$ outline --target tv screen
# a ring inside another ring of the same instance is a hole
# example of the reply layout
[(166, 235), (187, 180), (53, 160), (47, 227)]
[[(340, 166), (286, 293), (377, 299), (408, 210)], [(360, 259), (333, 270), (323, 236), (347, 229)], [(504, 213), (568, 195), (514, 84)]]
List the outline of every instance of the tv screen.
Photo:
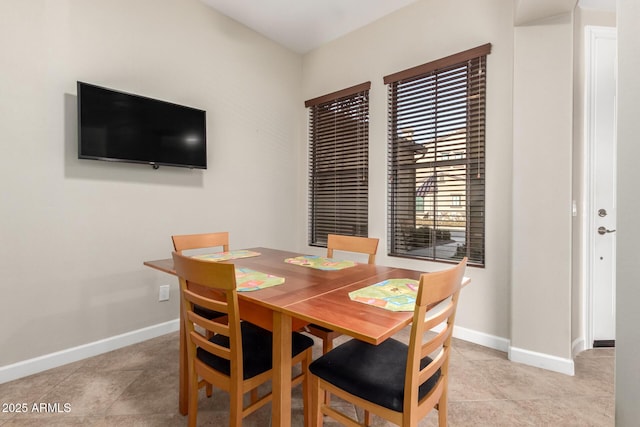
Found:
[(78, 118), (78, 158), (83, 159), (90, 159), (151, 164), (156, 168), (160, 165), (176, 166), (203, 169), (207, 168), (206, 145), (206, 112), (202, 110), (114, 90), (82, 82), (77, 82)]

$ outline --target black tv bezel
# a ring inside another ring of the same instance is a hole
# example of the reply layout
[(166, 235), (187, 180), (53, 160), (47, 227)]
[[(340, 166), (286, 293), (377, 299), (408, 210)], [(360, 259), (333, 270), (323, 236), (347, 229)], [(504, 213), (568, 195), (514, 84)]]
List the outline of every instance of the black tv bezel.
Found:
[[(151, 165), (155, 170), (162, 166), (180, 167), (182, 168), (206, 170), (208, 165), (207, 152), (207, 138), (206, 115), (206, 110), (204, 110), (172, 102), (119, 90), (81, 81), (77, 81), (77, 139), (78, 159), (94, 160), (112, 162)], [(195, 165), (184, 163), (176, 163), (147, 160), (141, 160), (112, 157), (82, 155), (82, 141), (81, 104), (82, 100), (81, 93), (82, 86), (88, 86), (111, 92), (136, 98), (143, 99), (180, 108), (201, 112), (203, 116), (204, 151), (203, 155), (204, 161), (204, 165)]]

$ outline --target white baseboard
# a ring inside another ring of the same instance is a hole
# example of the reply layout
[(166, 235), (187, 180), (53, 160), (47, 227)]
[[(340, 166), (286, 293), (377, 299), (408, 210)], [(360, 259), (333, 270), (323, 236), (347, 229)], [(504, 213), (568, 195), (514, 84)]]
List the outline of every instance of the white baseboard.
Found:
[[(453, 337), (476, 344), (503, 352), (507, 352), (509, 348), (509, 340), (503, 338), (466, 328), (457, 326), (455, 326), (453, 332)], [(435, 332), (440, 332), (444, 326), (438, 326), (432, 329)]]
[(507, 339), (462, 327), (454, 326), (453, 336), (460, 339), (500, 351), (507, 352), (509, 348), (510, 341)]
[[(0, 384), (90, 357), (101, 354), (179, 330), (179, 319), (170, 321), (126, 333), (90, 343), (5, 366), (0, 367)], [(573, 360), (560, 358), (549, 355), (511, 347), (508, 339), (461, 327), (455, 326), (453, 336), (460, 339), (500, 351), (508, 352), (509, 360), (569, 375), (574, 375), (574, 365)], [(438, 328), (433, 329), (438, 333)], [(574, 348), (578, 345), (574, 342)]]
[(140, 329), (79, 346), (71, 348), (8, 365), (0, 367), (0, 384), (60, 366), (127, 346), (179, 330), (179, 319), (170, 321)]
[(586, 341), (582, 338), (578, 338), (573, 342), (572, 347), (572, 357), (576, 357), (580, 352), (587, 350)]
[[(510, 346), (510, 341), (507, 339), (491, 335), (462, 327), (454, 326), (453, 336), (460, 339), (500, 351), (507, 352), (509, 360), (520, 363), (573, 376), (575, 373), (573, 359), (566, 359), (546, 354), (534, 352)], [(574, 344), (574, 350), (581, 346), (580, 342), (576, 341)], [(441, 327), (432, 329), (438, 333)]]
[(511, 361), (528, 365), (572, 376), (575, 374), (574, 364), (573, 360), (527, 350), (514, 347), (510, 347), (508, 353), (508, 357)]

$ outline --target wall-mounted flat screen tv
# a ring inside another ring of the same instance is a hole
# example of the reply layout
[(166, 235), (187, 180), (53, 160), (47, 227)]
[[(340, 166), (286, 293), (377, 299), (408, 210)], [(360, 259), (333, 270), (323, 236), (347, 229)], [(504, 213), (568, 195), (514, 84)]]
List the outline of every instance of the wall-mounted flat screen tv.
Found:
[(156, 168), (161, 165), (206, 169), (207, 165), (206, 146), (206, 112), (198, 109), (127, 93), (77, 81), (78, 121), (78, 158), (84, 159), (106, 160), (149, 164)]

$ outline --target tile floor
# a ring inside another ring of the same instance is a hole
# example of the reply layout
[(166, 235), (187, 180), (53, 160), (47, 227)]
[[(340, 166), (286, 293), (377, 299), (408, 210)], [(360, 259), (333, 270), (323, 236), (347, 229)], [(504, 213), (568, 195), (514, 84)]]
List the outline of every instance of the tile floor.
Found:
[[(151, 340), (11, 382), (0, 385), (0, 402), (5, 410), (12, 409), (7, 405), (27, 403), (28, 413), (0, 412), (0, 426), (186, 426), (186, 419), (177, 412), (178, 356), (178, 337), (176, 332)], [(572, 377), (510, 362), (504, 353), (459, 340), (454, 340), (450, 365), (449, 426), (614, 426), (614, 349), (597, 349), (584, 352), (577, 357), (575, 363), (576, 375)], [(227, 393), (215, 389), (213, 398), (207, 398), (201, 390), (198, 420), (200, 426), (228, 426)], [(262, 427), (270, 425), (270, 404), (243, 420), (244, 426)], [(302, 426), (302, 402), (299, 387), (293, 390), (293, 427)], [(437, 426), (437, 415), (434, 410), (419, 426)], [(52, 404), (49, 412), (33, 412), (34, 403)], [(391, 425), (375, 417), (373, 425), (377, 427)], [(319, 356), (320, 349), (318, 341), (313, 351)], [(399, 334), (400, 339), (406, 339), (406, 330)], [(327, 421), (324, 425), (332, 427), (338, 425)], [(342, 403), (334, 399), (334, 404)]]

